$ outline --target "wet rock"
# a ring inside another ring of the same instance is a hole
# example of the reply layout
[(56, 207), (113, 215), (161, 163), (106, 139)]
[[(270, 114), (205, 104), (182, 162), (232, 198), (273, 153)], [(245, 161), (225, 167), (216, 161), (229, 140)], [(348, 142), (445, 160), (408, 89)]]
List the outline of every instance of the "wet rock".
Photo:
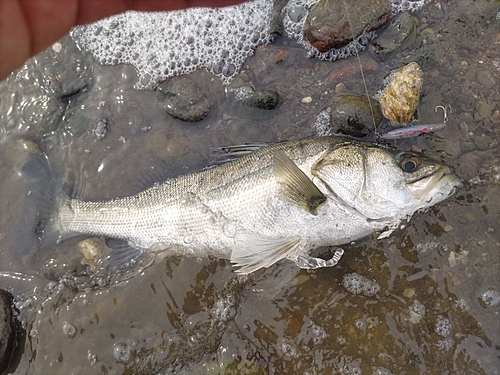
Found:
[(487, 102), (483, 100), (479, 100), (476, 105), (477, 110), (476, 115), (481, 119), (486, 119), (491, 117), (492, 111), (493, 108)]
[(482, 135), (480, 136), (475, 136), (473, 140), (475, 145), (478, 150), (483, 151), (489, 149), (490, 145), (493, 143), (494, 139), (486, 135)]
[(481, 69), (477, 71), (477, 79), (480, 84), (489, 89), (495, 86), (496, 82), (494, 76), (490, 70), (485, 69)]
[(249, 106), (267, 110), (272, 110), (278, 105), (279, 101), (279, 95), (276, 91), (272, 90), (256, 90), (245, 94), (241, 99), (243, 103)]
[(15, 325), (12, 313), (12, 295), (3, 289), (0, 289), (0, 373), (2, 373), (7, 367), (12, 356), (15, 339)]
[(416, 38), (416, 27), (418, 23), (417, 19), (416, 19), (405, 12), (395, 17), (391, 23), (380, 34), (371, 46), (374, 52), (378, 54), (384, 54), (392, 52), (396, 50), (402, 50), (413, 43)]
[(315, 48), (321, 52), (325, 52), (333, 48), (340, 48), (348, 44), (352, 39), (357, 37), (364, 33), (375, 30), (386, 24), (389, 20), (392, 14), (390, 1), (386, 0), (353, 0), (348, 2), (349, 10), (347, 15), (345, 2), (342, 0), (322, 0), (315, 5), (310, 10), (304, 26), (304, 38)]
[[(363, 137), (369, 135), (373, 130), (373, 122), (378, 126), (382, 119), (382, 114), (380, 104), (371, 98), (369, 102), (366, 96), (347, 94), (339, 94), (334, 97), (330, 109), (330, 119), (333, 132), (340, 133), (357, 137)], [(370, 103), (373, 110), (374, 120), (370, 107)]]
[(200, 91), (199, 88), (189, 81), (180, 79), (173, 79), (159, 84), (158, 91), (164, 95), (164, 107), (167, 113), (173, 117), (188, 122), (196, 122), (201, 120), (207, 116), (210, 111), (210, 106), (209, 102)]
[(52, 93), (58, 98), (62, 98), (70, 96), (78, 92), (91, 83), (92, 77), (92, 71), (89, 59), (76, 45), (69, 34), (35, 57), (34, 62), (43, 75), (43, 84), (48, 92)]

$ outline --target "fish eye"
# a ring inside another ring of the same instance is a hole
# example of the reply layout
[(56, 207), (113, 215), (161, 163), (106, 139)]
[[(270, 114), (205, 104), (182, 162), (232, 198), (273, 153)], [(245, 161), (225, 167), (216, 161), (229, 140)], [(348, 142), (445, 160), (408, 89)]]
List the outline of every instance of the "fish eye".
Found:
[(414, 156), (406, 155), (402, 155), (400, 161), (399, 160), (399, 165), (404, 172), (412, 173), (413, 172), (417, 170), (419, 165), (419, 160)]

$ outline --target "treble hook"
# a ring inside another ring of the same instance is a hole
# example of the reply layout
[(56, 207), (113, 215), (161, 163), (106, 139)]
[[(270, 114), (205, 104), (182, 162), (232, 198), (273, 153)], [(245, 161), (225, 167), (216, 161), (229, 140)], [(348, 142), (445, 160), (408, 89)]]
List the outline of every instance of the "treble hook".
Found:
[(451, 105), (448, 104), (444, 106), (439, 105), (435, 107), (435, 111), (437, 114), (438, 109), (442, 109), (443, 111), (443, 123), (446, 124), (448, 120), (447, 109), (449, 109), (449, 112), (452, 113), (452, 109)]

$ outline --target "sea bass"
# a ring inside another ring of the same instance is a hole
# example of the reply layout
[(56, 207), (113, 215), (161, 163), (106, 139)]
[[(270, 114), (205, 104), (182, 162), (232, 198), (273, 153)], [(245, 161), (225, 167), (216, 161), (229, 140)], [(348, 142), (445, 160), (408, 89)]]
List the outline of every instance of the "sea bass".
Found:
[(231, 260), (239, 273), (249, 273), (283, 259), (293, 260), (300, 268), (317, 268), (335, 265), (338, 257), (328, 260), (313, 257), (308, 254), (316, 247), (342, 245), (366, 236), (376, 231), (383, 231), (381, 237), (389, 235), (402, 220), (407, 220), (417, 211), (431, 206), (451, 196), (460, 183), (458, 177), (444, 164), (415, 153), (397, 151), (346, 138), (328, 136), (276, 143), (256, 150), (228, 163), (159, 183), (135, 195), (103, 201), (88, 201), (64, 196), (56, 200), (50, 229), (63, 238), (81, 234), (125, 240), (132, 248), (156, 252), (162, 251), (199, 257), (211, 255)]

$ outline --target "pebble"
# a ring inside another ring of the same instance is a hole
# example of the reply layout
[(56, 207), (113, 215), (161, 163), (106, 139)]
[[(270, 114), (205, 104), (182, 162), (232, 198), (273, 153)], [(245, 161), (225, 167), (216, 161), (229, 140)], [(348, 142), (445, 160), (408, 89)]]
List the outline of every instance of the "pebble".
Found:
[(249, 106), (262, 109), (268, 110), (272, 110), (278, 105), (279, 101), (279, 95), (276, 91), (272, 90), (256, 90), (244, 96), (242, 100), (243, 103)]
[(480, 136), (475, 136), (473, 140), (475, 145), (478, 150), (483, 151), (488, 150), (491, 144), (493, 143), (494, 139), (486, 135), (482, 135)]
[(496, 85), (496, 81), (491, 71), (486, 69), (479, 69), (477, 72), (477, 79), (480, 84), (489, 89), (495, 86)]
[(209, 113), (211, 108), (208, 99), (205, 98), (197, 86), (187, 80), (171, 79), (159, 85), (158, 90), (161, 94), (164, 108), (169, 115), (180, 120), (188, 122), (197, 122), (205, 118)]

